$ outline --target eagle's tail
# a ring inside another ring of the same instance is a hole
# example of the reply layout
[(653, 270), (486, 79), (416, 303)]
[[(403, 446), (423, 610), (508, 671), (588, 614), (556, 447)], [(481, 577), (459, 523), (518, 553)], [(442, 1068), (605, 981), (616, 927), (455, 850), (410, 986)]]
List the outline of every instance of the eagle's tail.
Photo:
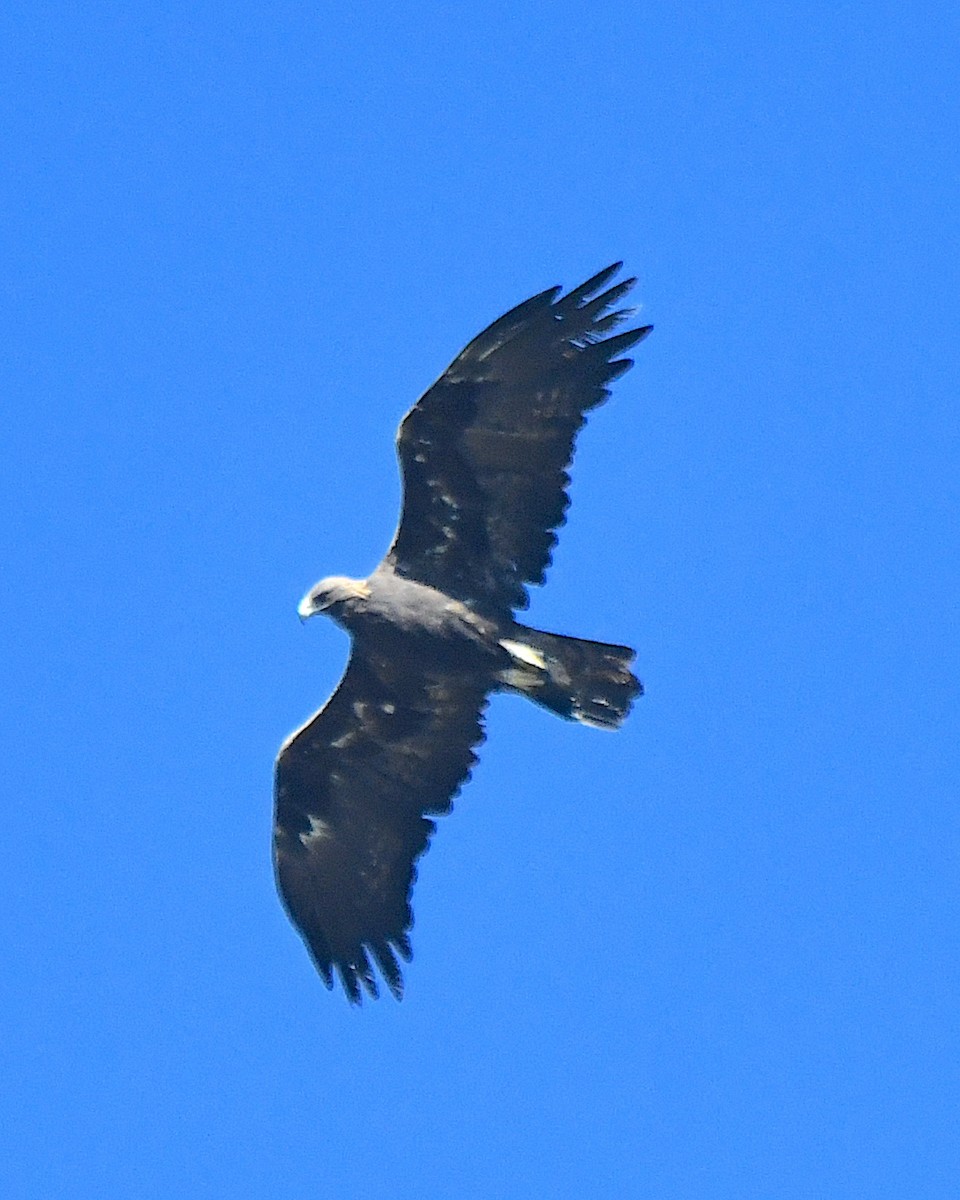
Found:
[(642, 685), (628, 668), (636, 653), (628, 647), (553, 634), (518, 625), (515, 638), (502, 638), (500, 644), (510, 656), (511, 664), (501, 674), (501, 681), (509, 690), (519, 692), (561, 716), (601, 728), (615, 729), (622, 723), (628, 713), (634, 698), (642, 694)]

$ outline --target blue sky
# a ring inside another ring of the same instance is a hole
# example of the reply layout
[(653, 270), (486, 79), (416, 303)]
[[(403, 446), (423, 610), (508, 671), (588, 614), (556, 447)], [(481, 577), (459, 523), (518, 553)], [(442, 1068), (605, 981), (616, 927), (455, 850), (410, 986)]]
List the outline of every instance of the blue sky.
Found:
[[(559, 4), (240, 4), (11, 4), (0, 17), (3, 471), (4, 844), (0, 1174), (5, 1198), (131, 1198), (651, 1196), (663, 1200), (955, 1197), (958, 1155), (958, 690), (957, 11), (949, 5)], [(636, 644), (648, 693), (617, 737), (567, 725), (513, 697), (494, 701), (480, 767), (422, 863), (406, 998), (352, 1008), (322, 987), (275, 897), (269, 854), (272, 759), (282, 739), (329, 695), (348, 653), (345, 635), (325, 622), (301, 627), (294, 606), (320, 574), (369, 572), (392, 535), (399, 496), (392, 441), (399, 416), (477, 330), (534, 290), (576, 282), (618, 257), (639, 277), (635, 298), (657, 330), (580, 439), (569, 524), (530, 619), (550, 629)]]

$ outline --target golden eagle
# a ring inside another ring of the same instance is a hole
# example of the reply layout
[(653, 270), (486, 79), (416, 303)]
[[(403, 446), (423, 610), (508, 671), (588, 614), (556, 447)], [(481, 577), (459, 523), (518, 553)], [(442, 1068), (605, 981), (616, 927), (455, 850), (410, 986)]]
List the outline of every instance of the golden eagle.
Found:
[(623, 721), (641, 686), (628, 667), (635, 655), (630, 648), (542, 632), (515, 622), (513, 612), (528, 606), (527, 584), (542, 584), (568, 503), (568, 466), (585, 413), (609, 398), (608, 384), (633, 364), (619, 355), (650, 333), (651, 326), (610, 334), (631, 310), (614, 308), (636, 281), (632, 278), (603, 290), (622, 265), (618, 262), (567, 294), (550, 288), (507, 312), (470, 343), (404, 417), (396, 440), (403, 477), (403, 514), (386, 558), (367, 580), (327, 577), (310, 590), (298, 607), (302, 619), (323, 612), (351, 633), (349, 666), (329, 702), (285, 742), (276, 761), (274, 860), (280, 894), (328, 989), (337, 973), (350, 1002), (379, 994), (374, 963), (394, 996), (401, 998), (403, 983), (398, 957), (410, 961), (411, 895), (418, 860), (435, 829), (434, 816), (450, 812), (453, 797), (468, 777), (483, 737), (482, 716), (490, 692), (518, 692), (565, 718), (613, 730)]

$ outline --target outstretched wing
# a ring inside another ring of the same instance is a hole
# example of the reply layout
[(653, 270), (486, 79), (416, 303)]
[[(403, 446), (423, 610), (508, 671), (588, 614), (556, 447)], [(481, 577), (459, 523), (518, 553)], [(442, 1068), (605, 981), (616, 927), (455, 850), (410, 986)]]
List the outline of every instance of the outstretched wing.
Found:
[(274, 855), (278, 886), (287, 911), (300, 932), (327, 987), (332, 987), (335, 969), (351, 1002), (361, 1001), (361, 985), (373, 997), (379, 993), (373, 962), (398, 1000), (403, 986), (398, 957), (410, 961), (411, 894), (418, 860), (436, 826), (428, 816), (446, 813), (476, 759), (472, 749), (484, 740), (480, 721), (489, 682), (466, 670), (459, 673), (430, 665), (379, 661), (374, 665), (355, 651), (338, 689), (325, 706), (283, 745), (276, 762)]
[(471, 342), (403, 419), (397, 441), (404, 483), (403, 515), (385, 563), (401, 575), (421, 581), (493, 614), (528, 606), (525, 583), (542, 584), (567, 506), (568, 467), (585, 413), (609, 397), (607, 385), (632, 365), (631, 360), (617, 357), (649, 333), (650, 325), (606, 337), (630, 312), (614, 308), (635, 282), (633, 278), (601, 291), (622, 265), (618, 262), (563, 297), (557, 287), (533, 297), (504, 315)]

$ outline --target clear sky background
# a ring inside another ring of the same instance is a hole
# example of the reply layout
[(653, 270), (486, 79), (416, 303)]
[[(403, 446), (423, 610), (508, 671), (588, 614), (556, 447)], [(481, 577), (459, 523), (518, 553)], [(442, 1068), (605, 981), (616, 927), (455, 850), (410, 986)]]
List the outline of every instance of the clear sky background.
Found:
[[(9, 1199), (647, 1197), (663, 1200), (954, 1199), (960, 1187), (958, 608), (958, 32), (955, 5), (531, 3), (33, 3), (0, 14), (2, 503), (3, 867), (0, 877), (0, 1193)], [(618, 736), (566, 724), (514, 697), (494, 700), (480, 765), (421, 865), (407, 996), (354, 1008), (323, 988), (275, 895), (270, 859), (272, 759), (282, 739), (328, 696), (346, 661), (347, 638), (325, 621), (300, 627), (295, 603), (321, 574), (369, 572), (392, 536), (399, 494), (392, 439), (400, 415), (482, 325), (538, 289), (576, 283), (617, 257), (640, 279), (634, 296), (656, 331), (580, 439), (569, 524), (530, 619), (551, 629), (635, 644), (648, 693)]]

